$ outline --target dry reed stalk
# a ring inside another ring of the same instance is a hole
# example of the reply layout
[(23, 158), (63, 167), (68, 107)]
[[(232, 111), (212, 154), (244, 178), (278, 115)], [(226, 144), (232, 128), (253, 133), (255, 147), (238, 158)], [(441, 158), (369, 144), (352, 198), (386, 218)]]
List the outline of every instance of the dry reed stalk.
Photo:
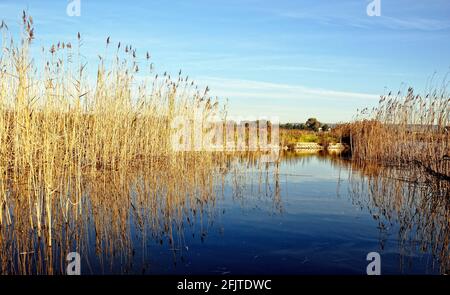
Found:
[[(78, 47), (68, 43), (58, 42), (42, 54), (41, 66), (37, 66), (30, 51), (35, 34), (32, 19), (23, 13), (23, 29), (20, 42), (16, 45), (6, 26), (2, 26), (2, 51), (0, 56), (0, 224), (11, 224), (11, 184), (26, 183), (26, 189), (22, 190), (20, 198), (26, 202), (29, 229), (35, 229), (41, 237), (45, 228), (48, 246), (52, 245), (52, 232), (54, 216), (62, 213), (54, 211), (57, 203), (65, 203), (62, 212), (68, 222), (70, 215), (77, 220), (82, 214), (83, 179), (86, 174), (95, 174), (101, 171), (124, 171), (144, 166), (163, 171), (189, 171), (211, 167), (213, 163), (211, 153), (180, 153), (173, 150), (171, 144), (172, 133), (171, 120), (177, 116), (190, 116), (193, 112), (200, 113), (205, 118), (218, 110), (218, 105), (208, 97), (208, 91), (202, 91), (181, 74), (173, 80), (167, 73), (160, 77), (140, 79), (139, 73), (143, 64), (137, 56), (136, 50), (129, 46), (124, 48), (119, 45), (111, 61), (107, 59), (111, 40), (108, 36), (104, 57), (100, 57), (95, 85), (91, 83), (80, 50), (82, 38), (78, 33)], [(67, 180), (76, 184), (67, 192)], [(68, 208), (74, 204), (75, 214), (71, 215)], [(148, 53), (145, 65), (151, 67)]]
[(395, 95), (390, 94), (381, 96), (378, 107), (368, 110), (362, 110), (355, 122), (339, 126), (335, 131), (345, 136), (349, 139), (354, 159), (362, 161), (372, 161), (391, 165), (410, 166), (420, 166), (432, 176), (450, 180), (450, 99), (445, 82), (440, 91), (435, 90), (425, 95), (416, 95), (411, 87), (404, 96), (400, 91)]

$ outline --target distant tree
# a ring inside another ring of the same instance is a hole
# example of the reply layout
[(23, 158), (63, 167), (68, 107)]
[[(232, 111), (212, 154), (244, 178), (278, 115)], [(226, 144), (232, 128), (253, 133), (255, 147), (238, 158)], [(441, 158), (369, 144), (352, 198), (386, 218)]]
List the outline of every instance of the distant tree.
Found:
[(293, 124), (289, 123), (286, 124), (286, 129), (292, 129)]
[(318, 131), (321, 126), (326, 131), (329, 127), (325, 123), (324, 127), (316, 118), (309, 118), (307, 122), (305, 123), (290, 123), (280, 124), (280, 128), (284, 129), (293, 130), (309, 130)]
[(328, 131), (329, 127), (330, 128), (327, 124), (323, 124), (322, 126), (322, 130), (324, 131)]
[(305, 124), (307, 128), (314, 131), (318, 131), (321, 126), (321, 123), (315, 118), (309, 118), (306, 122)]

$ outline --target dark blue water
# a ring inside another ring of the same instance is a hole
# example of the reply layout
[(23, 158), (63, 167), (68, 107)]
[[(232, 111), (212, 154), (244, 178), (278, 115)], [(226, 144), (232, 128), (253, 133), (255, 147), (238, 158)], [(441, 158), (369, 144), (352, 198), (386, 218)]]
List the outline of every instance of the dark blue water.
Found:
[[(191, 218), (192, 227), (185, 220), (183, 229), (174, 229), (172, 245), (167, 238), (152, 238), (150, 234), (144, 235), (130, 219), (132, 249), (126, 254), (118, 252), (115, 258), (105, 255), (103, 263), (99, 262), (98, 256), (92, 248), (83, 253), (82, 273), (204, 274), (366, 274), (367, 261), (365, 256), (370, 252), (378, 252), (381, 256), (381, 274), (434, 274), (440, 272), (439, 265), (429, 249), (421, 250), (413, 234), (412, 239), (399, 236), (399, 217), (395, 216), (380, 226), (381, 217), (373, 217), (377, 208), (371, 204), (369, 195), (351, 193), (354, 187), (364, 183), (362, 177), (351, 171), (345, 160), (316, 155), (299, 155), (283, 159), (277, 170), (273, 164), (263, 174), (256, 169), (240, 167), (234, 175), (227, 176), (224, 186), (216, 187), (216, 203), (203, 213)], [(236, 189), (236, 177), (240, 185)], [(390, 208), (383, 203), (379, 207)], [(90, 267), (86, 267), (88, 257)]]

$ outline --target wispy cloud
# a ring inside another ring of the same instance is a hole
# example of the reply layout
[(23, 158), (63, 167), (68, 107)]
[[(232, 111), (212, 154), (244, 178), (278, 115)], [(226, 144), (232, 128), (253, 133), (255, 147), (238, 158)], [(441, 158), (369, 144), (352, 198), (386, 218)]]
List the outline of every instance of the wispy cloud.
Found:
[(357, 6), (357, 13), (355, 13), (355, 6), (347, 8), (354, 13), (346, 13), (346, 9), (338, 6), (331, 6), (326, 9), (322, 7), (301, 11), (279, 11), (275, 13), (281, 18), (292, 19), (325, 25), (351, 27), (364, 29), (381, 28), (396, 30), (436, 31), (446, 30), (450, 29), (450, 19), (441, 17), (422, 17), (413, 14), (408, 16), (395, 16), (394, 13), (388, 10), (382, 10), (382, 15), (378, 17), (370, 17), (365, 14), (365, 6), (361, 5)]
[[(208, 85), (211, 89), (211, 94), (222, 98), (228, 98), (230, 102), (230, 114), (237, 116), (277, 116), (283, 121), (300, 122), (311, 116), (315, 116), (322, 118), (328, 122), (335, 122), (351, 120), (357, 108), (361, 108), (373, 105), (378, 101), (379, 96), (374, 94), (331, 90), (308, 87), (300, 85), (294, 85), (248, 80), (213, 77), (199, 77), (197, 81), (199, 85), (204, 86)], [(334, 108), (330, 108), (331, 104)]]
[(435, 19), (417, 18), (398, 18), (386, 16), (381, 18), (382, 23), (387, 27), (394, 29), (406, 29), (428, 31), (434, 31), (445, 30), (450, 29), (450, 21), (444, 20)]
[(313, 88), (297, 85), (293, 85), (258, 81), (237, 79), (230, 79), (214, 77), (200, 77), (198, 82), (212, 86), (213, 89), (221, 94), (226, 96), (254, 98), (269, 98), (298, 99), (315, 97), (333, 100), (369, 100), (378, 99), (378, 95), (365, 93), (338, 91), (317, 88)]
[(279, 113), (297, 122), (301, 116), (317, 115), (327, 121), (350, 120), (356, 109), (370, 106), (378, 101), (377, 91), (387, 87), (395, 87), (405, 80), (417, 88), (430, 72), (448, 66), (450, 20), (448, 14), (450, 7), (448, 0), (419, 1), (403, 0), (392, 1), (382, 0), (382, 17), (368, 17), (365, 8), (371, 0), (320, 1), (316, 0), (281, 0), (277, 2), (252, 0), (234, 0), (212, 4), (205, 0), (193, 1), (172, 1), (170, 5), (161, 0), (144, 1), (131, 5), (117, 1), (83, 1), (81, 17), (69, 18), (66, 13), (67, 1), (0, 0), (0, 19), (6, 19), (12, 32), (17, 33), (22, 9), (28, 9), (36, 22), (36, 49), (60, 41), (73, 41), (79, 31), (83, 39), (82, 53), (95, 77), (97, 54), (113, 57), (114, 51), (110, 50), (105, 54), (105, 38), (110, 36), (113, 43), (131, 44), (138, 49), (138, 62), (143, 60), (146, 50), (150, 51), (157, 72), (177, 73), (181, 69), (191, 77), (200, 77), (199, 83), (212, 89), (211, 95), (230, 98), (230, 106), (235, 112), (264, 114)]
[[(200, 53), (196, 55), (180, 54), (175, 53), (171, 58), (172, 59), (178, 61), (182, 58), (185, 61), (184, 66), (192, 69), (206, 67), (212, 67), (216, 70), (230, 70), (238, 68), (242, 71), (259, 72), (270, 71), (274, 71), (278, 72), (282, 71), (289, 72), (306, 72), (329, 73), (334, 73), (338, 71), (336, 68), (336, 62), (333, 63), (322, 60), (318, 62), (305, 61), (308, 63), (304, 65), (298, 65), (299, 61), (299, 57), (294, 55), (284, 56), (280, 56), (271, 54), (254, 56), (246, 55), (247, 56), (228, 55), (213, 55), (206, 53)], [(305, 56), (300, 59), (303, 60), (307, 59)]]

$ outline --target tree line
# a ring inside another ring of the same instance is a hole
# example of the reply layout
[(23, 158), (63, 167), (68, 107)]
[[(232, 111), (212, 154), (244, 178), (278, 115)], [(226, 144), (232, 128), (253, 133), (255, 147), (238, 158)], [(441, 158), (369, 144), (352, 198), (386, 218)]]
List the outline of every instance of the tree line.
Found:
[(310, 118), (304, 123), (292, 123), (280, 124), (280, 128), (292, 130), (299, 130), (320, 131), (318, 130), (328, 131), (330, 127), (329, 125), (325, 123), (323, 124), (315, 118)]

